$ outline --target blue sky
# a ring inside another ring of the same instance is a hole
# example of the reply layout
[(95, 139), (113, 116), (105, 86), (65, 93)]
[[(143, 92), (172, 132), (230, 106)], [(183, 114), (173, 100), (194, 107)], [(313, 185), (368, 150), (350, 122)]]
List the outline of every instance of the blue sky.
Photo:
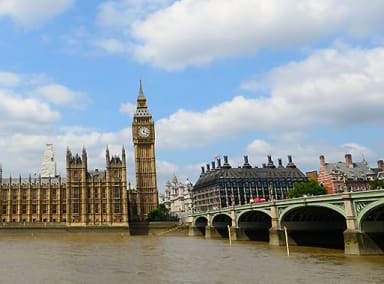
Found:
[(194, 183), (199, 176), (201, 166), (211, 162), (217, 155), (228, 155), (232, 166), (241, 165), (245, 154), (253, 166), (261, 166), (270, 154), (275, 162), (281, 157), (286, 165), (288, 155), (292, 155), (297, 166), (304, 171), (319, 170), (319, 156), (323, 154), (329, 162), (343, 161), (345, 153), (351, 153), (355, 161), (367, 160), (373, 168), (377, 160), (384, 158), (383, 112), (384, 106), (384, 2), (379, 0), (283, 0), (127, 0), (105, 1), (47, 0), (0, 0), (0, 162), (3, 168), (3, 176), (15, 176), (39, 173), (46, 143), (53, 143), (59, 173), (65, 176), (65, 151), (67, 146), (75, 153), (86, 147), (89, 158), (88, 169), (103, 168), (106, 145), (115, 153), (121, 154), (122, 145), (127, 151), (129, 180), (134, 184), (131, 126), (140, 80), (156, 125), (156, 144), (158, 187), (162, 192), (165, 182), (175, 174), (182, 180), (188, 178)]

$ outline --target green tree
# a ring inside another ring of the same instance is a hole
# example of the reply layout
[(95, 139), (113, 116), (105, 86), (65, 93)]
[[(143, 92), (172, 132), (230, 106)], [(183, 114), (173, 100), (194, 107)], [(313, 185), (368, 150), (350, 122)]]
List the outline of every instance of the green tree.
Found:
[(379, 189), (380, 187), (380, 189), (384, 188), (384, 180), (380, 180), (376, 179), (375, 180), (371, 180), (369, 181), (369, 185), (370, 189), (375, 190), (375, 189)]
[(168, 219), (169, 217), (169, 211), (164, 204), (160, 204), (158, 207), (152, 210), (148, 213), (148, 221), (164, 221)]
[(289, 191), (288, 192), (288, 197), (291, 198), (301, 197), (305, 195), (322, 195), (327, 193), (326, 189), (318, 184), (315, 180), (311, 180), (310, 181), (302, 183), (295, 183), (293, 189)]

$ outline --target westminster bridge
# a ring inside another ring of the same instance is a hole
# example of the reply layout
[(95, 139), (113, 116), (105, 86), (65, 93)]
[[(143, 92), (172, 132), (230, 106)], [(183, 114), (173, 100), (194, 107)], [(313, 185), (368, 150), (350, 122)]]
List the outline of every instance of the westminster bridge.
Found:
[(192, 222), (189, 232), (189, 236), (203, 235), (207, 238), (226, 237), (230, 236), (232, 240), (250, 240), (267, 241), (271, 245), (285, 245), (285, 229), (287, 233), (288, 245), (298, 245), (337, 248), (344, 249), (345, 254), (353, 255), (384, 254), (384, 189), (359, 192), (346, 192), (338, 194), (315, 196), (281, 200), (274, 200), (267, 202), (253, 203), (203, 212), (195, 212), (192, 216)]

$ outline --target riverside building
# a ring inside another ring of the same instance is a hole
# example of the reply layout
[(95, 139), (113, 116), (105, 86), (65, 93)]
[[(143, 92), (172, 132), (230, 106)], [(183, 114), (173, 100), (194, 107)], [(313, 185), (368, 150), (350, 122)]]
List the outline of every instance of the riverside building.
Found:
[(337, 193), (345, 191), (364, 191), (370, 189), (369, 180), (382, 179), (384, 172), (384, 163), (382, 159), (377, 162), (377, 168), (373, 168), (369, 167), (368, 162), (364, 159), (359, 162), (353, 162), (351, 154), (345, 154), (345, 162), (340, 161), (338, 162), (326, 162), (324, 154), (320, 156), (320, 168), (317, 180), (320, 185), (324, 186), (329, 194)]
[(115, 156), (111, 157), (107, 147), (106, 154), (106, 170), (100, 170), (88, 171), (87, 162), (87, 153), (84, 147), (81, 155), (73, 155), (67, 147), (66, 162), (66, 178), (56, 176), (19, 178), (3, 178), (0, 174), (0, 217), (3, 224), (52, 224), (70, 226), (128, 226), (127, 211), (126, 171), (125, 150), (122, 150), (122, 157)]
[(67, 147), (66, 158), (66, 177), (57, 176), (52, 144), (47, 144), (42, 163), (41, 173), (38, 177), (29, 175), (27, 178), (17, 177), (4, 178), (0, 164), (0, 221), (3, 226), (15, 225), (32, 226), (36, 225), (96, 227), (104, 226), (127, 227), (130, 220), (143, 221), (150, 210), (157, 207), (158, 203), (154, 146), (155, 142), (154, 123), (147, 104), (140, 81), (140, 88), (137, 100), (137, 108), (132, 125), (135, 157), (136, 183), (136, 189), (127, 189), (127, 173), (126, 154), (123, 146), (121, 156), (115, 155), (111, 156), (107, 147), (105, 157), (105, 170), (88, 170), (88, 158), (85, 146), (80, 154), (72, 154), (71, 150)]
[(168, 180), (165, 185), (164, 199), (163, 202), (165, 206), (169, 209), (169, 214), (173, 217), (177, 217), (181, 222), (186, 222), (193, 209), (193, 197), (192, 193), (193, 187), (192, 183), (188, 179), (184, 182), (180, 182), (175, 175), (172, 180)]
[(251, 166), (248, 161), (248, 157), (244, 155), (244, 164), (237, 168), (232, 168), (228, 161), (228, 157), (224, 155), (224, 162), (223, 166), (220, 159), (201, 168), (201, 175), (193, 187), (194, 207), (195, 211), (202, 211), (213, 210), (237, 205), (241, 205), (260, 200), (284, 199), (287, 195), (287, 192), (293, 188), (294, 183), (307, 181), (306, 176), (296, 166), (292, 161), (292, 157), (288, 155), (288, 163), (284, 167), (281, 159), (277, 160), (279, 165), (275, 166), (270, 155), (268, 158), (268, 162), (260, 168)]

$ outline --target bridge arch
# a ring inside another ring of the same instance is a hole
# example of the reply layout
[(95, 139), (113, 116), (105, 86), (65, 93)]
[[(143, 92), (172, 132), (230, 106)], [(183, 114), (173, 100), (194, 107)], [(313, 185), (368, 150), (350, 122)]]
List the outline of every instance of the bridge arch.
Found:
[(305, 205), (298, 205), (287, 208), (279, 218), (280, 229), (287, 228), (290, 243), (299, 245), (335, 248), (344, 248), (344, 237), (343, 233), (346, 229), (346, 220), (344, 215), (344, 211), (336, 206), (323, 206), (316, 204)]
[(269, 241), (269, 230), (272, 225), (272, 220), (270, 214), (271, 213), (264, 210), (248, 210), (242, 212), (237, 216), (238, 236), (239, 239), (255, 240), (260, 241)]
[[(343, 216), (345, 216), (345, 213), (344, 206), (338, 206), (333, 204), (325, 203), (313, 203), (309, 204), (300, 204), (292, 205), (285, 209), (279, 217), (280, 222), (281, 220), (283, 220), (285, 215), (288, 214), (289, 214), (290, 211), (300, 208), (307, 207), (321, 207), (329, 209), (338, 213)], [(280, 223), (281, 226), (281, 222)]]
[(206, 227), (208, 223), (208, 219), (206, 217), (202, 216), (195, 217), (194, 224), (198, 231), (200, 231), (202, 235), (206, 235), (205, 234)]
[[(367, 220), (371, 219), (375, 217), (371, 215), (374, 213), (378, 214), (381, 212), (375, 212), (377, 211), (384, 208), (384, 199), (380, 199), (367, 205), (364, 209), (363, 208), (357, 217), (358, 230), (359, 229), (362, 233), (364, 230), (364, 222), (369, 221)], [(381, 221), (380, 216), (376, 216), (376, 221), (378, 217)]]
[(215, 229), (217, 233), (219, 233), (221, 237), (229, 238), (228, 237), (229, 235), (228, 230), (228, 226), (231, 226), (232, 224), (232, 220), (230, 215), (226, 213), (221, 213), (214, 215), (212, 218), (212, 224), (211, 226)]
[(358, 228), (360, 232), (365, 233), (374, 243), (377, 246), (384, 252), (384, 198), (371, 203), (366, 206), (360, 213), (357, 219)]

